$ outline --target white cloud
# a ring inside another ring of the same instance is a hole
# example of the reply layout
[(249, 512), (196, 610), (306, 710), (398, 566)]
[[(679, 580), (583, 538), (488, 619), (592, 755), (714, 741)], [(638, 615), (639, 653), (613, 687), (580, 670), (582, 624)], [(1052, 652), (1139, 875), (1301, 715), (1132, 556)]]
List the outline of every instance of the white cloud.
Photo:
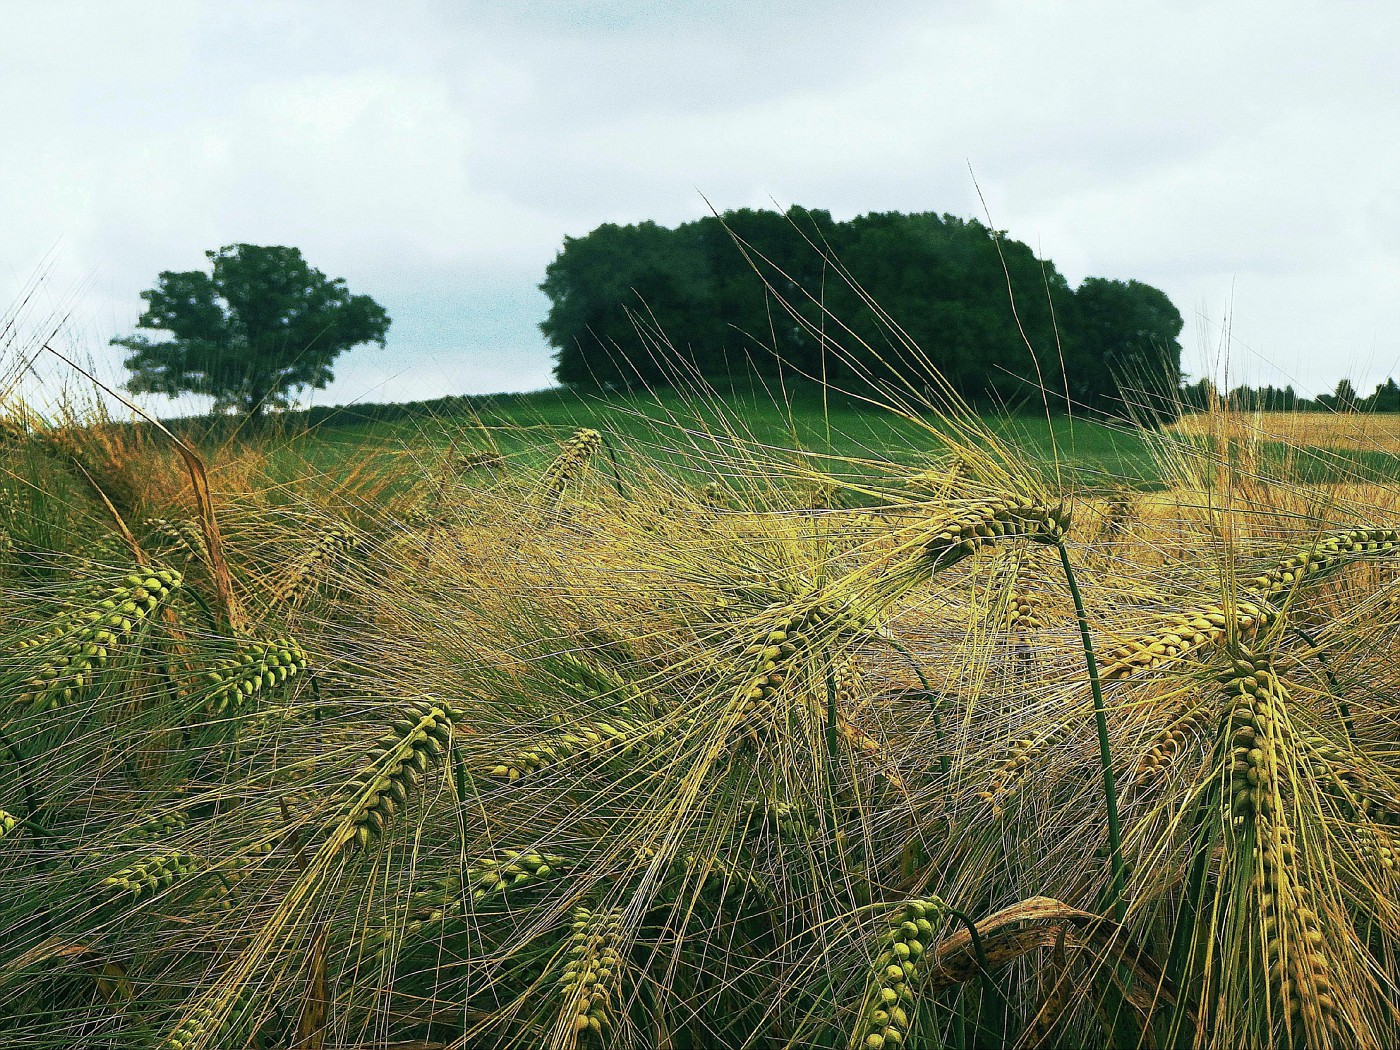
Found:
[(582, 234), (601, 221), (681, 221), (705, 213), (704, 193), (720, 208), (796, 202), (842, 215), (889, 209), (979, 213), (970, 163), (998, 225), (1052, 258), (1068, 276), (1134, 277), (1163, 287), (1189, 319), (1190, 361), (1209, 359), (1227, 309), (1240, 343), (1238, 367), (1268, 379), (1268, 360), (1313, 389), (1352, 371), (1363, 388), (1396, 368), (1400, 263), (1400, 65), (1389, 59), (1400, 10), (1386, 4), (1174, 3), (927, 4), (594, 2), (232, 3), (192, 0), (134, 5), (38, 4), (13, 6), (0, 52), (0, 132), (9, 155), (0, 172), (8, 233), (0, 248), (0, 297), (11, 298), (52, 252), (51, 296), (72, 307), (78, 341), (112, 366), (106, 339), (128, 330), (157, 271), (201, 266), (202, 251), (235, 241), (297, 244), (314, 264), (383, 301), (395, 319), (388, 349), (344, 357), (336, 385), (317, 400), (410, 396), (543, 383), (551, 358), (535, 327), (546, 305), (534, 288), (565, 234)]

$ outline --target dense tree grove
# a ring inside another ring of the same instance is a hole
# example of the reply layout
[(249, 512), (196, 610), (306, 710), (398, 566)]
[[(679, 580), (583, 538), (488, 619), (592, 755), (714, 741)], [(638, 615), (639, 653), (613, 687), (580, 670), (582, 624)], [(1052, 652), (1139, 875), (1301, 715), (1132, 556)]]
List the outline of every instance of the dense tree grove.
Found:
[[(541, 329), (558, 352), (556, 374), (565, 385), (611, 388), (665, 385), (686, 374), (717, 380), (750, 375), (803, 374), (846, 386), (855, 377), (923, 383), (933, 365), (959, 393), (975, 401), (1016, 404), (1047, 390), (1055, 399), (1110, 412), (1154, 402), (1179, 388), (1182, 317), (1161, 291), (1139, 282), (1089, 278), (1074, 290), (1049, 260), (1038, 259), (1028, 246), (976, 221), (931, 213), (871, 213), (838, 223), (826, 211), (744, 209), (668, 228), (649, 222), (628, 226), (604, 225), (581, 237), (568, 237), (541, 285), (553, 304)], [(908, 336), (908, 342), (891, 337), (891, 321)]]

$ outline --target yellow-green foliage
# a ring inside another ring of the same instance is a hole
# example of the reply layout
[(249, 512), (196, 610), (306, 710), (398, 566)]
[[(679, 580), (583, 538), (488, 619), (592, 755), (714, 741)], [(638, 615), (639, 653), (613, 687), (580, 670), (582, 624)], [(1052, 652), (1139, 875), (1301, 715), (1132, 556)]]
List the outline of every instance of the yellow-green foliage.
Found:
[[(454, 431), (331, 475), (290, 443), (209, 446), (206, 491), (134, 437), (120, 473), (121, 505), (43, 466), (0, 486), (25, 493), (0, 522), (23, 542), (3, 562), (0, 734), (0, 1045), (22, 1047), (561, 1047), (933, 1047), (1352, 1047), (1400, 1043), (1400, 931), (1395, 836), (1400, 825), (1400, 480), (1345, 489), (1237, 469), (1236, 444), (1153, 435), (1167, 490), (1124, 497), (1125, 483), (1020, 455), (969, 413), (945, 402), (899, 418), (922, 445), (852, 457), (749, 439), (745, 420), (663, 419), (622, 432), (584, 426), (557, 451), (539, 429), (487, 425), (512, 475), (456, 474)], [(152, 564), (112, 578), (93, 562), (103, 542)], [(411, 527), (429, 491), (432, 528)], [(71, 425), (64, 448), (96, 438)]]
[(164, 569), (148, 573), (131, 573), (120, 583), (61, 611), (40, 636), (21, 643), (22, 647), (34, 649), (45, 657), (14, 698), (15, 703), (40, 710), (70, 704), (96, 683), (100, 672), (182, 583), (181, 573)]

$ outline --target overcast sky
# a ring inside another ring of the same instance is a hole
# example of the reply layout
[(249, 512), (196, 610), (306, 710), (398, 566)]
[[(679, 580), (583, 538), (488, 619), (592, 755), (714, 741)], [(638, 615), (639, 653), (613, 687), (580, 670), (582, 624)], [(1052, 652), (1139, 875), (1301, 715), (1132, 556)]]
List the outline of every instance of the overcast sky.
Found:
[(129, 333), (158, 271), (200, 268), (205, 250), (234, 242), (298, 245), (313, 265), (384, 304), (393, 320), (387, 349), (363, 348), (345, 355), (319, 404), (543, 387), (551, 381), (551, 353), (536, 329), (548, 306), (536, 287), (566, 235), (583, 235), (601, 222), (683, 222), (716, 208), (802, 204), (846, 217), (873, 209), (981, 215), (974, 174), (995, 224), (1051, 259), (1074, 285), (1088, 275), (1147, 281), (1165, 290), (1187, 319), (1185, 366), (1197, 376), (1216, 365), (1226, 341), (1233, 375), (1328, 390), (1345, 374), (1366, 390), (1400, 367), (1400, 3), (924, 2), (728, 0), (444, 0), (440, 2), (0, 0), (0, 203), (0, 313), (43, 271), (36, 320), (55, 310), (71, 316), (62, 343), (121, 375), (111, 336)]

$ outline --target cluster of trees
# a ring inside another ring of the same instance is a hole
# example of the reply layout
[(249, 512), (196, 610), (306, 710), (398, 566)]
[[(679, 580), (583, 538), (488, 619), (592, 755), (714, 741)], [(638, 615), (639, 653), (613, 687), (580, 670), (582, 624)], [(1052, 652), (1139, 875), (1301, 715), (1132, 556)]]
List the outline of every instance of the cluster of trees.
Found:
[(1222, 394), (1210, 380), (1203, 379), (1183, 387), (1181, 400), (1185, 408), (1205, 410), (1224, 398), (1234, 407), (1243, 411), (1339, 411), (1400, 412), (1400, 386), (1393, 377), (1381, 382), (1370, 395), (1362, 397), (1349, 379), (1341, 379), (1332, 393), (1319, 395), (1313, 398), (1297, 393), (1291, 385), (1280, 388), (1270, 385), (1255, 387), (1241, 385)]
[[(1141, 282), (1088, 278), (1074, 290), (1049, 260), (1038, 259), (1028, 246), (973, 220), (931, 213), (871, 213), (838, 223), (826, 211), (745, 209), (668, 228), (652, 223), (601, 226), (584, 236), (567, 238), (541, 285), (552, 305), (541, 329), (557, 352), (556, 376), (565, 385), (610, 388), (665, 385), (681, 370), (715, 381), (745, 375), (804, 374), (841, 384), (855, 376), (921, 382), (930, 364), (965, 398), (1013, 405), (1040, 396), (1039, 385), (1082, 406), (1113, 412), (1146, 400), (1166, 404), (1179, 390), (1182, 317), (1163, 292)], [(892, 338), (882, 311), (906, 333), (918, 354)]]

